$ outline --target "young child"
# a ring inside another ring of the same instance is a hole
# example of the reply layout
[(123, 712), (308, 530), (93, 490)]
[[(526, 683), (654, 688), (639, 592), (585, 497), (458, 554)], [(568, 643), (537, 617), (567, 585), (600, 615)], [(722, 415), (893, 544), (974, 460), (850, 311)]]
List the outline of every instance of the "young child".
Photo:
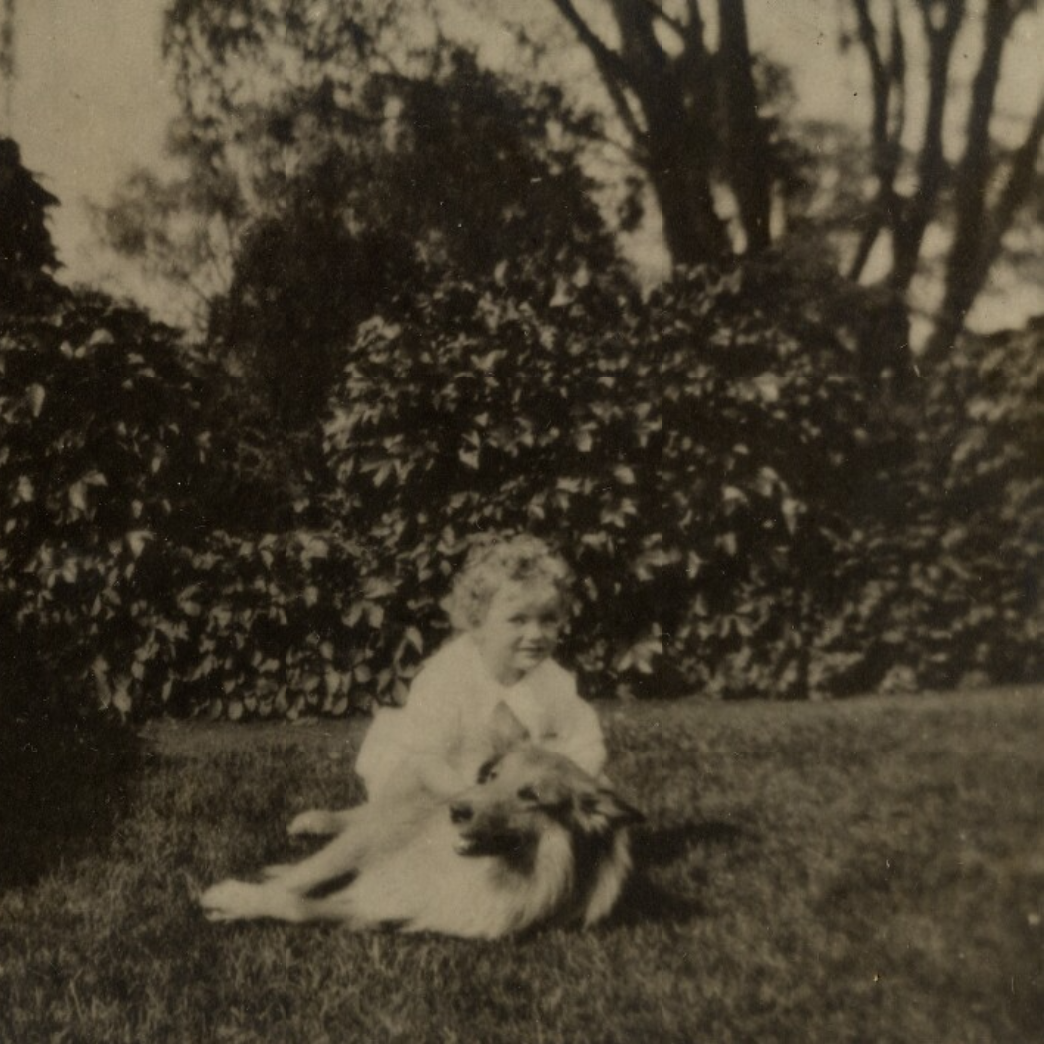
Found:
[(447, 797), (473, 784), (480, 766), (488, 757), (490, 716), (501, 700), (513, 711), (537, 744), (568, 756), (589, 774), (599, 776), (605, 764), (606, 750), (597, 714), (578, 694), (574, 677), (551, 658), (567, 616), (570, 568), (541, 541), (526, 535), (473, 549), (443, 605), (458, 633), (427, 660), (413, 681), (405, 708), (379, 710), (357, 757), (356, 770), (365, 783), (371, 802), (422, 787)]

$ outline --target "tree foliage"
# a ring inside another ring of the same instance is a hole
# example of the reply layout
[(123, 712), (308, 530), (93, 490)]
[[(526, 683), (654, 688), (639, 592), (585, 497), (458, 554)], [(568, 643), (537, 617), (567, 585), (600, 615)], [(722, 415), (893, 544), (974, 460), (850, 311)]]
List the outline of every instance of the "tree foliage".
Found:
[(0, 885), (33, 880), (55, 857), (69, 858), (84, 840), (102, 838), (126, 792), (127, 779), (141, 759), (137, 738), (112, 707), (105, 710), (70, 665), (69, 646), (41, 636), (36, 615), (26, 611), (36, 578), (32, 576), (33, 559), (47, 541), (71, 536), (91, 544), (96, 535), (78, 523), (94, 516), (96, 488), (108, 483), (94, 465), (93, 448), (83, 453), (96, 431), (78, 431), (79, 414), (54, 423), (67, 405), (53, 396), (67, 391), (68, 370), (54, 378), (58, 356), (72, 362), (77, 352), (59, 337), (77, 324), (53, 311), (66, 297), (49, 276), (58, 263), (45, 223), (47, 208), (57, 203), (21, 165), (16, 143), (0, 138), (0, 521), (0, 817), (6, 843)]
[[(850, 0), (855, 20), (853, 35), (868, 62), (873, 101), (869, 144), (876, 190), (849, 268), (850, 278), (859, 279), (879, 238), (888, 233), (891, 256), (886, 275), (888, 286), (905, 296), (922, 260), (930, 224), (946, 219), (954, 231), (944, 264), (943, 295), (925, 357), (934, 363), (951, 350), (1000, 250), (1003, 238), (1021, 209), (1030, 201), (1044, 128), (1044, 97), (1028, 122), (1021, 144), (1007, 157), (992, 135), (1005, 52), (1019, 19), (1037, 6), (1030, 0), (986, 0), (981, 6), (958, 0), (941, 3), (917, 0), (913, 30), (894, 3), (886, 16), (869, 0)], [(948, 159), (944, 137), (956, 90), (953, 60), (961, 33), (981, 27), (980, 53), (965, 116), (962, 152), (954, 163)], [(907, 144), (912, 73), (908, 59), (910, 36), (918, 33), (927, 55), (921, 86), (927, 94), (926, 112), (916, 148), (909, 152)], [(1001, 184), (999, 192), (991, 193), (991, 184)]]
[(0, 136), (0, 296), (12, 304), (18, 304), (33, 294), (39, 292), (60, 265), (46, 223), (48, 209), (58, 202), (21, 163), (21, 154), (16, 141)]
[[(1044, 108), (1028, 120), (1020, 145), (1003, 149), (995, 139), (998, 89), (1010, 41), (1034, 4), (1025, 0), (924, 0), (905, 8), (867, 0), (845, 0), (844, 52), (852, 63), (865, 58), (872, 106), (865, 131), (855, 143), (858, 170), (839, 179), (850, 188), (871, 177), (874, 191), (835, 194), (845, 208), (826, 223), (802, 185), (825, 180), (829, 156), (814, 149), (811, 130), (793, 120), (784, 72), (750, 48), (745, 4), (614, 0), (600, 8), (572, 0), (550, 0), (543, 6), (589, 55), (604, 92), (603, 112), (580, 121), (570, 110), (583, 95), (568, 85), (552, 107), (543, 88), (521, 93), (540, 124), (551, 118), (575, 145), (606, 137), (624, 148), (625, 168), (616, 156), (614, 196), (621, 205), (618, 229), (634, 228), (646, 186), (660, 210), (664, 241), (673, 263), (687, 265), (824, 235), (850, 279), (872, 275), (895, 299), (889, 356), (911, 340), (903, 315), (920, 292), (913, 280), (927, 269), (945, 285), (935, 312), (928, 357), (937, 358), (951, 346), (1003, 249), (1004, 238), (1035, 197)], [(176, 236), (177, 218), (143, 209), (150, 193), (141, 177), (109, 210), (113, 241), (126, 250), (147, 251), (173, 274), (187, 281), (186, 257), (217, 265), (229, 280), (244, 215), (271, 220), (266, 204), (284, 198), (288, 167), (301, 174), (338, 138), (339, 169), (378, 206), (393, 197), (410, 236), (433, 232), (449, 248), (469, 242), (477, 265), (496, 250), (482, 232), (504, 210), (495, 157), (476, 180), (489, 131), (501, 142), (511, 124), (527, 123), (526, 106), (505, 107), (472, 63), (466, 90), (436, 114), (420, 95), (453, 90), (455, 43), (443, 27), (453, 21), (438, 0), (400, 0), (376, 9), (362, 2), (302, 4), (288, 0), (241, 0), (219, 7), (196, 0), (177, 0), (168, 7), (165, 42), (183, 108), (175, 145), (196, 172), (182, 183), (151, 187), (161, 202), (179, 199), (206, 216)], [(981, 52), (963, 123), (963, 152), (954, 158), (944, 146), (943, 128), (953, 123), (964, 97), (953, 60), (956, 48)], [(562, 33), (534, 44), (541, 18), (529, 10), (506, 15), (522, 46), (562, 51)], [(570, 214), (577, 197), (547, 199), (516, 194), (519, 213)], [(953, 233), (942, 265), (927, 257), (926, 236), (936, 225)], [(399, 157), (408, 186), (390, 172), (387, 194), (378, 155)], [(925, 117), (918, 129), (910, 100), (926, 96)], [(453, 184), (444, 157), (451, 152), (462, 170)], [(524, 51), (520, 48), (514, 68), (525, 79)], [(492, 18), (488, 8), (473, 6), (477, 18)], [(199, 199), (201, 185), (215, 197), (210, 203)]]
[(263, 376), (282, 412), (298, 422), (316, 416), (328, 393), (335, 356), (361, 320), (392, 303), (407, 286), (418, 290), (448, 272), (468, 278), (515, 266), (519, 257), (543, 265), (548, 280), (571, 275), (583, 266), (603, 268), (617, 263), (615, 247), (588, 192), (589, 183), (569, 151), (552, 140), (553, 121), (571, 120), (555, 91), (522, 97), (476, 66), (470, 55), (455, 51), (436, 80), (372, 76), (355, 108), (342, 107), (328, 97), (329, 85), (288, 98), (279, 113), (269, 112), (271, 136), (256, 143), (263, 168), (275, 171), (275, 148), (294, 152), (299, 167), (291, 178), (272, 172), (265, 209), (248, 224), (235, 260), (232, 287), (211, 311), (211, 336), (246, 356)]
[[(186, 177), (165, 183), (141, 171), (104, 212), (109, 240), (119, 251), (162, 267), (168, 276), (206, 296), (210, 338), (245, 355), (285, 399), (305, 369), (319, 371), (312, 385), (320, 388), (334, 343), (406, 282), (424, 280), (411, 254), (430, 269), (476, 276), (521, 254), (541, 258), (550, 273), (614, 263), (616, 248), (591, 197), (591, 181), (578, 164), (570, 141), (590, 130), (555, 89), (521, 86), (482, 69), (468, 52), (437, 38), (425, 4), (402, 2), (376, 13), (368, 4), (283, 4), (246, 0), (228, 7), (188, 2), (170, 4), (164, 41), (184, 111), (171, 132), (170, 149), (187, 167)], [(288, 409), (299, 416), (315, 411), (316, 399), (303, 392)]]
[[(559, 540), (581, 579), (579, 610), (563, 655), (583, 672), (590, 692), (790, 697), (1039, 676), (1041, 531), (1039, 329), (971, 349), (935, 396), (912, 458), (883, 456), (856, 372), (858, 362), (785, 262), (768, 254), (761, 262), (684, 273), (646, 302), (612, 274), (546, 285), (543, 272), (471, 282), (450, 279), (361, 324), (345, 352), (324, 425), (324, 452), (334, 486), (304, 524), (285, 516), (277, 530), (249, 529), (235, 502), (237, 460), (204, 386), (216, 373), (182, 353), (166, 329), (98, 297), (70, 296), (57, 311), (10, 321), (0, 345), (0, 489), (7, 505), (0, 542), (0, 599), (10, 647), (41, 649), (70, 706), (138, 717), (163, 711), (243, 718), (336, 714), (402, 698), (418, 663), (447, 633), (438, 604), (472, 537), (492, 530), (531, 529)], [(53, 721), (42, 694), (35, 714), (18, 720)], [(1013, 373), (1003, 363), (1014, 351), (1023, 364)]]

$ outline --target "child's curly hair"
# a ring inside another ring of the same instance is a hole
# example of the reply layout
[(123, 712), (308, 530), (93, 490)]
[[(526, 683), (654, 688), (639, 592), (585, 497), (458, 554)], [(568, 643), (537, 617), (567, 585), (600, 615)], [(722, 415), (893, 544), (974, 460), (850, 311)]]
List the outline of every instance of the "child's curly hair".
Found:
[(561, 597), (564, 608), (569, 606), (573, 574), (566, 562), (541, 539), (527, 535), (493, 537), (472, 547), (446, 598), (440, 603), (457, 631), (473, 630), (482, 624), (495, 593), (507, 582), (541, 581), (551, 584)]

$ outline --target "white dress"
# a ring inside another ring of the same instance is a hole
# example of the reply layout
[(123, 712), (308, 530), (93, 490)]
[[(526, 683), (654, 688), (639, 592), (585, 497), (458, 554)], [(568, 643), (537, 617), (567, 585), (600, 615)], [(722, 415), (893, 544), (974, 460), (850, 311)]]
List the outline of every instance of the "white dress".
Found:
[(438, 788), (449, 794), (475, 783), (478, 769), (490, 753), (489, 726), (491, 714), (500, 701), (506, 703), (538, 744), (567, 756), (596, 778), (605, 766), (606, 750), (598, 715), (577, 693), (575, 677), (549, 658), (513, 685), (504, 686), (491, 675), (470, 635), (464, 633), (450, 640), (423, 665), (413, 682), (405, 708), (378, 710), (362, 745), (355, 766), (372, 800), (417, 788), (426, 764), (438, 763), (443, 784)]

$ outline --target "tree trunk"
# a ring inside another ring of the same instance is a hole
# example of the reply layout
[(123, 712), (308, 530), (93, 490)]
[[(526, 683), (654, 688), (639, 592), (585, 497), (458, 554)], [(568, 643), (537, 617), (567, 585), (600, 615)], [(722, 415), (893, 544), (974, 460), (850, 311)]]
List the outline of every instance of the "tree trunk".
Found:
[(943, 24), (937, 27), (933, 22), (934, 13), (926, 5), (923, 9), (924, 24), (929, 46), (929, 94), (924, 137), (918, 160), (918, 180), (916, 192), (904, 205), (893, 230), (893, 262), (888, 281), (894, 291), (905, 293), (916, 273), (925, 234), (936, 209), (938, 197), (946, 178), (947, 170), (943, 144), (943, 127), (949, 87), (950, 64), (954, 43), (965, 14), (965, 0), (957, 0), (948, 5)]
[(983, 217), (977, 254), (973, 257), (951, 256), (951, 267), (958, 268), (958, 277), (948, 281), (944, 300), (924, 354), (926, 360), (937, 360), (947, 353), (960, 335), (967, 315), (986, 282), (989, 272), (1000, 251), (1003, 238), (1018, 211), (1031, 195), (1035, 181), (1037, 160), (1044, 140), (1044, 97), (1039, 103), (1034, 121), (1026, 138), (1016, 153), (1003, 191), (994, 209)]
[(705, 110), (686, 105), (683, 85), (655, 33), (652, 10), (644, 0), (610, 0), (622, 41), (620, 56), (628, 72), (628, 82), (640, 104), (645, 123), (643, 142), (648, 174), (661, 209), (665, 242), (675, 265), (687, 265), (716, 260), (732, 252), (725, 228), (714, 207), (711, 170), (715, 147), (710, 96), (705, 97)]
[(967, 125), (966, 148), (956, 174), (955, 197), (956, 226), (954, 240), (948, 256), (944, 300), (925, 355), (926, 360), (936, 357), (951, 348), (964, 326), (968, 312), (980, 290), (986, 274), (982, 264), (987, 226), (987, 191), (991, 168), (991, 154), (989, 128), (999, 81), (1004, 47), (1012, 27), (1014, 12), (1010, 0), (990, 0), (987, 12), (983, 55), (973, 85)]
[(725, 128), (724, 148), (730, 184), (735, 195), (749, 253), (761, 252), (771, 243), (770, 223), (772, 171), (767, 159), (767, 140), (758, 113), (757, 95), (753, 76), (745, 9), (742, 0), (718, 0), (720, 32), (719, 59), (721, 66), (721, 97)]

